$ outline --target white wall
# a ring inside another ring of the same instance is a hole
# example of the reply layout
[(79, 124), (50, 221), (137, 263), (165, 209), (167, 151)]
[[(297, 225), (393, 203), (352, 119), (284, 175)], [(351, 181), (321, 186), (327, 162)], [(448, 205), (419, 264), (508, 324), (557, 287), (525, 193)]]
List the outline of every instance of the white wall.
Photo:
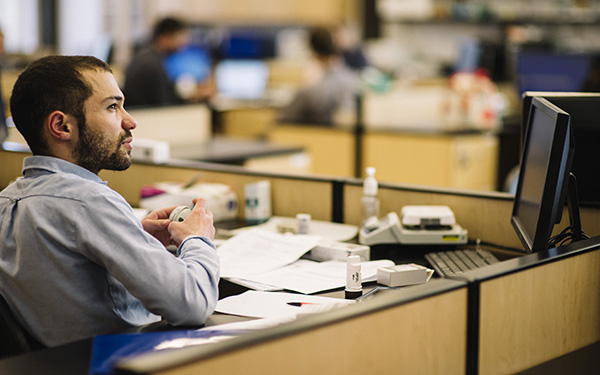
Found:
[(58, 31), (57, 39), (58, 45), (58, 53), (72, 55), (89, 54), (93, 52), (96, 46), (106, 38), (104, 31), (104, 9), (102, 0), (60, 0), (58, 3), (58, 21), (57, 19)]
[(0, 27), (3, 31), (5, 38), (5, 49), (7, 53), (33, 53), (38, 48), (39, 42), (38, 0), (0, 0)]

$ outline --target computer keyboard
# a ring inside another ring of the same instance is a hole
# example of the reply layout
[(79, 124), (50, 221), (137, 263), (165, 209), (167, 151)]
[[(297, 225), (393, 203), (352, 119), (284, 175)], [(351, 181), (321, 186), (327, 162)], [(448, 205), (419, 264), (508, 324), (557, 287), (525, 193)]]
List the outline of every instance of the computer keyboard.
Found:
[(490, 251), (479, 249), (477, 250), (457, 250), (438, 252), (427, 253), (425, 256), (427, 260), (436, 271), (443, 277), (468, 271), (474, 269), (484, 267), (499, 262), (499, 261)]

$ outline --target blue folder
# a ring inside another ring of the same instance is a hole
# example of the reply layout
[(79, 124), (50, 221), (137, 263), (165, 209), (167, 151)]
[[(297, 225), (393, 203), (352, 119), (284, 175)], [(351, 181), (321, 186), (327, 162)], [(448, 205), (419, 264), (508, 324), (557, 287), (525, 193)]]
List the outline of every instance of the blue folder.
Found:
[[(166, 331), (139, 333), (123, 334), (100, 335), (93, 338), (93, 342), (89, 373), (92, 375), (109, 375), (114, 373), (113, 369), (116, 362), (127, 357), (134, 356), (146, 353), (156, 352), (159, 345), (169, 341), (181, 338), (208, 338), (216, 336), (229, 335), (234, 335), (235, 333), (228, 331), (208, 330), (204, 331), (192, 330), (176, 330), (174, 331)], [(166, 350), (174, 350), (172, 349), (163, 349)]]

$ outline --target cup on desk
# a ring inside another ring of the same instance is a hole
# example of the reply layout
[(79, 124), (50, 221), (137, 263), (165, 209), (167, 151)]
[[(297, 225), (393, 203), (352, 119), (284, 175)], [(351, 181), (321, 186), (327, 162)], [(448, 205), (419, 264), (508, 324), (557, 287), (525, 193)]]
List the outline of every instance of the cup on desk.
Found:
[(304, 213), (300, 213), (296, 215), (297, 226), (296, 233), (297, 234), (309, 234), (310, 230), (310, 226), (311, 216), (312, 215)]
[(270, 181), (266, 180), (262, 180), (255, 183), (249, 183), (244, 186), (245, 202), (245, 217), (247, 221), (254, 221), (261, 222), (269, 219), (272, 213), (271, 210), (271, 190)]

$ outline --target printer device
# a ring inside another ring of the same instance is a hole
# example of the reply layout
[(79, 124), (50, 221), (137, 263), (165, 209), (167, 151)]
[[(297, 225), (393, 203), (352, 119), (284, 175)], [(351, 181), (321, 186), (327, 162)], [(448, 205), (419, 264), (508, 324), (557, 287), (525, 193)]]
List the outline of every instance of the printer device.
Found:
[(453, 213), (449, 207), (445, 206), (403, 206), (400, 218), (396, 212), (391, 212), (379, 219), (374, 216), (366, 220), (359, 232), (359, 243), (365, 245), (388, 244), (394, 243), (415, 245), (428, 244), (447, 245), (466, 244), (468, 240), (468, 231), (457, 224)]

